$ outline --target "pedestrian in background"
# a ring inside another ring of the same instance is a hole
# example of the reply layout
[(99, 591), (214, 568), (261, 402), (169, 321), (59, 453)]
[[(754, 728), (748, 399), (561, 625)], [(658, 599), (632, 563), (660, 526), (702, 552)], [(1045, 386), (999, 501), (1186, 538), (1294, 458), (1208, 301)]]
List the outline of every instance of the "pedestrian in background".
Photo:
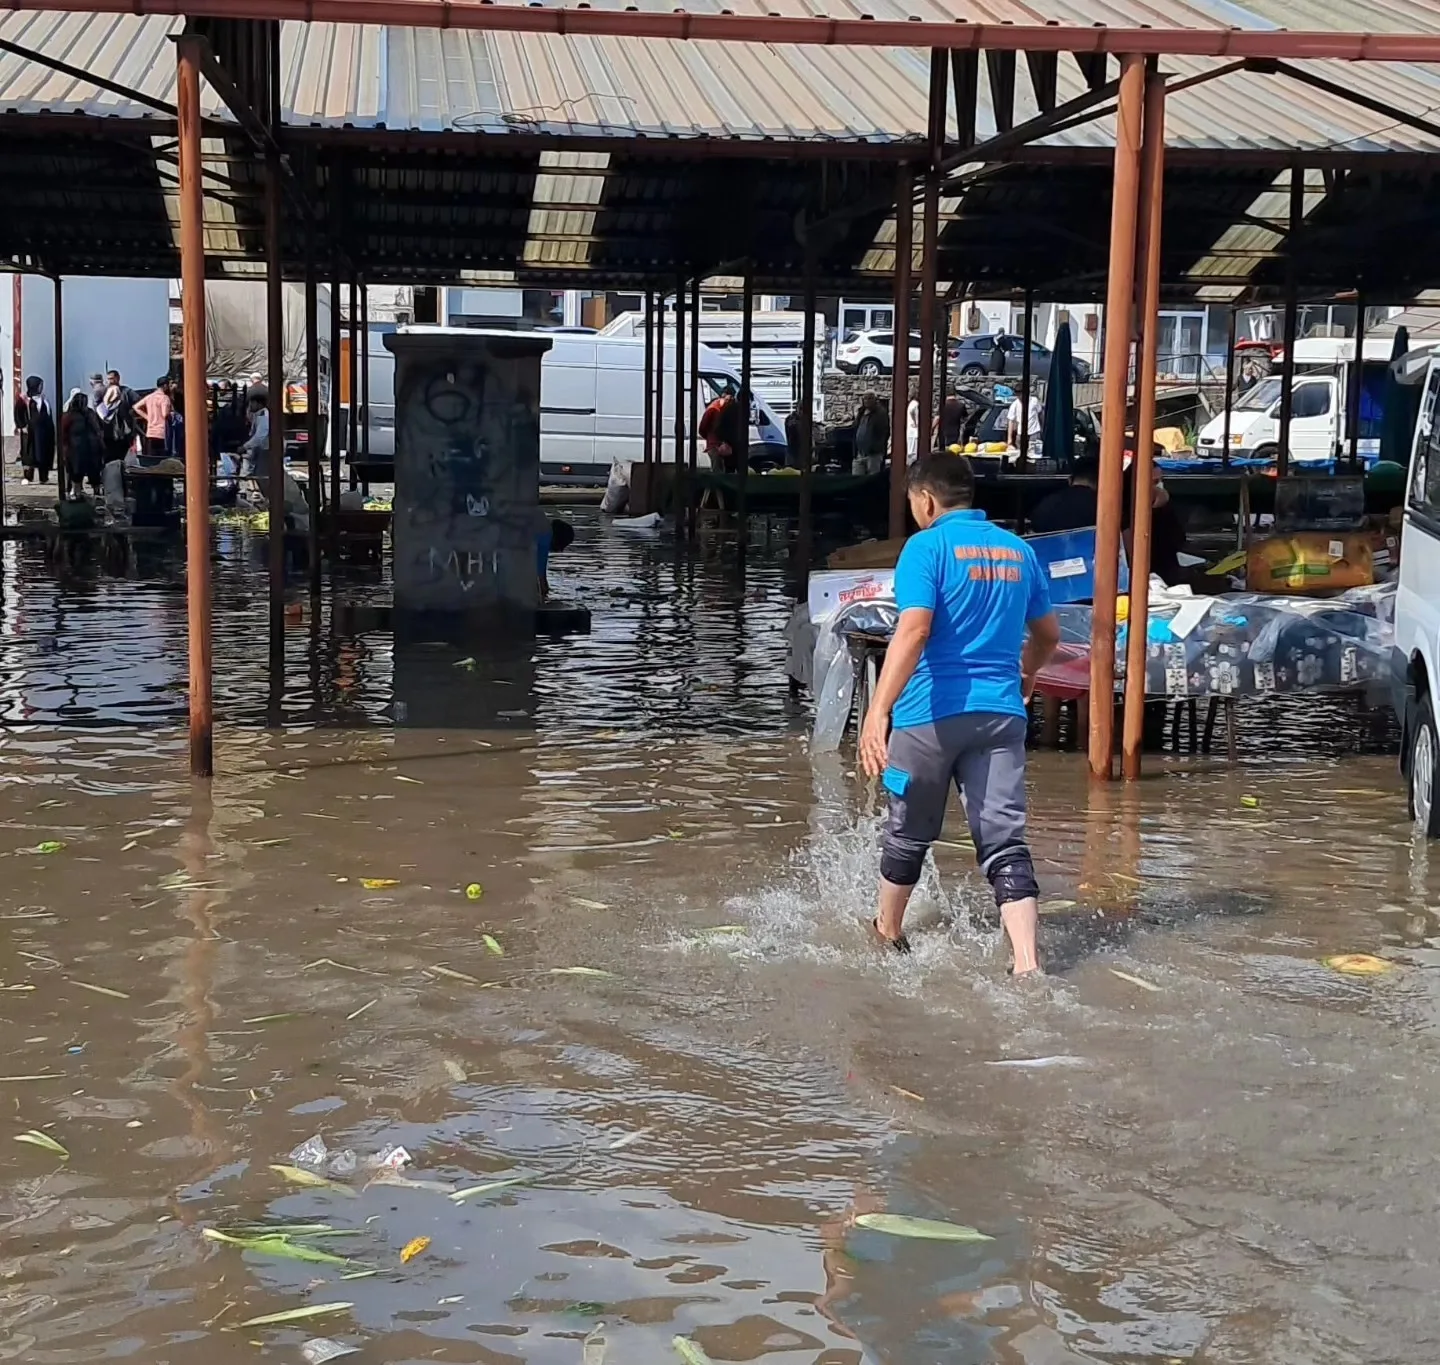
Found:
[(83, 493), (84, 484), (88, 481), (98, 497), (100, 492), (105, 450), (104, 432), (99, 416), (81, 389), (72, 389), (61, 417), (59, 435), (60, 458), (68, 475), (72, 492), (78, 496)]
[(153, 460), (163, 460), (167, 453), (166, 445), (167, 431), (173, 406), (169, 390), (169, 376), (160, 376), (153, 391), (134, 404), (134, 412), (143, 422), (144, 455)]
[(54, 412), (44, 394), (43, 381), (37, 376), (29, 376), (25, 382), (25, 394), (16, 400), (14, 411), (15, 426), (20, 439), (19, 459), (25, 482), (34, 482), (38, 473), (39, 483), (47, 483), (55, 459), (57, 431)]

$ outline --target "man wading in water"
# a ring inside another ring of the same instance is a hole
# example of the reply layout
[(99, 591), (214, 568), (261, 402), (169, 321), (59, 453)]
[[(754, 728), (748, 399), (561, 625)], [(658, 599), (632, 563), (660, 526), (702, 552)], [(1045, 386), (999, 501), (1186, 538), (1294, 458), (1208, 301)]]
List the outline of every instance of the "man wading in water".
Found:
[(931, 843), (940, 835), (952, 779), (962, 794), (980, 868), (990, 881), (1012, 949), (1016, 976), (1040, 970), (1036, 950), (1038, 888), (1026, 839), (1025, 766), (1026, 704), (1037, 673), (1055, 651), (1060, 635), (1043, 573), (1032, 549), (1017, 537), (988, 523), (983, 512), (972, 508), (974, 473), (964, 457), (937, 454), (917, 461), (908, 474), (908, 503), (920, 531), (908, 540), (897, 561), (895, 592), (900, 618), (860, 737), (860, 756), (867, 775), (882, 778), (890, 799), (882, 846), (877, 934), (899, 952), (910, 951), (902, 930), (904, 913)]

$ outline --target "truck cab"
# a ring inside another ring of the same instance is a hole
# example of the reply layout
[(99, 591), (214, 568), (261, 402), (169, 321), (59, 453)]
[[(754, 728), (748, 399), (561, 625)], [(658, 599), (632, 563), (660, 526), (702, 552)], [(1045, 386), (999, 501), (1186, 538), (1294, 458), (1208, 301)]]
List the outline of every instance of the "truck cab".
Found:
[(1392, 658), (1397, 712), (1402, 724), (1401, 768), (1407, 783), (1409, 810), (1419, 832), (1431, 837), (1440, 836), (1440, 803), (1436, 803), (1440, 779), (1440, 735), (1435, 714), (1440, 703), (1440, 361), (1434, 348), (1409, 351), (1394, 363), (1394, 372), (1401, 385), (1424, 384), (1406, 483), (1399, 577), (1395, 605), (1395, 644)]
[[(1290, 435), (1290, 464), (1296, 466), (1327, 464), (1348, 447), (1348, 396), (1355, 352), (1354, 338), (1305, 338), (1295, 342), (1295, 366)], [(1276, 373), (1261, 379), (1232, 403), (1229, 424), (1230, 457), (1274, 461), (1279, 451), (1282, 376)], [(1364, 342), (1358, 454), (1371, 459), (1378, 453), (1381, 418), (1380, 401), (1392, 344), (1389, 337), (1373, 337)], [(1223, 412), (1207, 422), (1197, 437), (1197, 454), (1218, 458), (1225, 438), (1225, 418)]]

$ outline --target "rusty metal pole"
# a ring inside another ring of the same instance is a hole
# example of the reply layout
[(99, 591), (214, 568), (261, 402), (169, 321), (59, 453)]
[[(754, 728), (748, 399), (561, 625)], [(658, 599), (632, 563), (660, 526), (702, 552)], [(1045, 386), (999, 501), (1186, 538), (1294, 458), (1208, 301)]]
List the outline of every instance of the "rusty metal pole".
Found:
[[(1364, 365), (1365, 315), (1366, 304), (1363, 292), (1357, 288), (1356, 301), (1355, 353), (1350, 376), (1350, 391), (1347, 404), (1347, 419), (1349, 423), (1348, 441), (1351, 473), (1359, 473), (1361, 468), (1358, 444), (1361, 414)], [(1339, 461), (1337, 451), (1336, 469), (1338, 473)]]
[(655, 291), (655, 354), (654, 358), (655, 374), (653, 426), (653, 468), (648, 510), (659, 511), (661, 504), (663, 453), (663, 423), (665, 378), (665, 290)]
[(357, 485), (355, 462), (359, 456), (359, 276), (352, 270), (349, 283), (349, 345), (348, 384), (347, 388), (348, 420), (347, 454), (350, 465), (349, 487), (353, 490)]
[(801, 441), (799, 490), (797, 566), (801, 583), (807, 583), (813, 534), (814, 424), (816, 352), (816, 324), (817, 298), (815, 250), (811, 233), (807, 230), (804, 250), (803, 279), (804, 320), (799, 432)]
[[(916, 458), (931, 454), (935, 396), (933, 391), (935, 303), (938, 261), (937, 257), (939, 182), (936, 173), (928, 171), (924, 188), (922, 222), (922, 256), (918, 332), (920, 337), (918, 384), (919, 421)], [(895, 351), (905, 348), (908, 353), (908, 337), (896, 332)]]
[(683, 400), (685, 392), (685, 355), (684, 336), (685, 280), (683, 274), (677, 277), (675, 300), (675, 352), (674, 363), (675, 381), (673, 423), (675, 456), (674, 505), (676, 514), (677, 544), (679, 539), (678, 533), (684, 526), (689, 504), (688, 481), (686, 474), (685, 404)]
[(309, 562), (312, 594), (318, 594), (321, 586), (321, 555), (319, 541), (320, 486), (323, 477), (320, 460), (320, 435), (321, 417), (319, 376), (318, 287), (314, 244), (315, 226), (307, 217), (305, 228), (305, 301), (307, 428), (307, 497), (309, 521), (308, 536)]
[(53, 278), (54, 292), (55, 387), (51, 402), (55, 433), (55, 451), (57, 479), (57, 496), (63, 500), (66, 496), (68, 483), (65, 456), (60, 440), (63, 417), (67, 400), (64, 388), (64, 339), (63, 316), (63, 287), (62, 278), (58, 273)]
[(272, 690), (283, 683), (284, 641), (285, 534), (284, 462), (285, 354), (282, 237), (283, 213), (282, 173), (279, 155), (272, 151), (266, 159), (266, 259), (269, 438), (266, 456), (267, 476), (264, 485), (268, 511), (270, 661)]
[(1025, 311), (1021, 382), (1021, 406), (1022, 410), (1020, 426), (1018, 467), (1022, 471), (1027, 470), (1029, 454), (1029, 406), (1032, 383), (1032, 359), (1034, 294), (1032, 287), (1027, 286), (1024, 295), (1023, 306)]
[(1122, 744), (1122, 776), (1129, 781), (1141, 777), (1148, 634), (1148, 594), (1153, 509), (1150, 491), (1153, 474), (1158, 358), (1158, 315), (1161, 271), (1166, 80), (1153, 71), (1146, 77), (1138, 245), (1140, 296), (1138, 308), (1142, 339), (1136, 383), (1137, 409), (1130, 583)]
[(648, 497), (651, 491), (648, 487), (652, 466), (654, 431), (654, 353), (655, 349), (654, 326), (654, 291), (647, 290), (644, 297), (644, 365), (645, 369), (642, 462), (646, 471)]
[(699, 484), (698, 476), (699, 422), (699, 364), (700, 280), (698, 274), (691, 282), (690, 312), (689, 419), (688, 536), (693, 541), (696, 537), (698, 528)]
[(741, 449), (734, 452), (738, 482), (736, 505), (737, 529), (737, 545), (742, 558), (748, 542), (748, 510), (749, 452), (751, 416), (754, 405), (752, 390), (753, 374), (754, 273), (753, 262), (747, 262), (743, 276), (741, 358), (741, 394), (739, 398), (743, 406), (743, 443)]
[(186, 415), (185, 425), (188, 669), (190, 774), (208, 779), (214, 774), (213, 749), (210, 528), (209, 497), (210, 471), (206, 381), (205, 264), (204, 258), (199, 39), (181, 36), (177, 45), (178, 59), (176, 99), (178, 139), (183, 378)]
[[(332, 258), (330, 304), (331, 313), (329, 374), (330, 388), (330, 415), (327, 432), (329, 452), (329, 487), (328, 510), (330, 551), (333, 562), (338, 559), (339, 544), (340, 462), (340, 445), (344, 422), (342, 403), (341, 374), (342, 342), (341, 311), (342, 284), (339, 268)], [(332, 252), (338, 248), (333, 240), (330, 244)]]
[(1145, 87), (1144, 58), (1130, 54), (1122, 58), (1117, 106), (1109, 265), (1105, 315), (1103, 410), (1101, 433), (1101, 460), (1097, 505), (1097, 541), (1091, 639), (1088, 757), (1091, 775), (1108, 781), (1113, 775), (1114, 680), (1117, 588), (1122, 519), (1124, 427), (1128, 383), (1141, 132)]
[(909, 397), (909, 372), (908, 345), (910, 305), (912, 291), (914, 174), (910, 166), (902, 166), (898, 174), (896, 200), (894, 284), (893, 293), (893, 353), (891, 407), (889, 537), (898, 538), (905, 534), (906, 519), (907, 437), (907, 413)]
[(1233, 305), (1229, 311), (1229, 326), (1226, 365), (1224, 406), (1222, 432), (1222, 448), (1221, 459), (1222, 471), (1228, 471), (1230, 463), (1230, 451), (1235, 373), (1235, 352), (1237, 337), (1237, 326), (1238, 308)]
[(1289, 229), (1286, 240), (1286, 271), (1284, 309), (1284, 352), (1279, 420), (1279, 443), (1277, 455), (1277, 478), (1285, 478), (1289, 471), (1295, 364), (1295, 349), (1298, 327), (1298, 287), (1296, 255), (1304, 205), (1304, 169), (1297, 165), (1290, 170)]

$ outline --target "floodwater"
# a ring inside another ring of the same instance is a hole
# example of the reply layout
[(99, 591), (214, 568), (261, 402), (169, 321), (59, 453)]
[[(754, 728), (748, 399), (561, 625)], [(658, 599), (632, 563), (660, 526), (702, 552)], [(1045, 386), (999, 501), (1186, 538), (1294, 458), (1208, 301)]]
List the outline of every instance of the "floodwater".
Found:
[[(0, 1358), (55, 1365), (103, 1359), (166, 1365), (297, 1362), (314, 1335), (359, 1348), (352, 1361), (647, 1365), (678, 1361), (677, 1335), (721, 1361), (1316, 1365), (1440, 1359), (1436, 1128), (1440, 1118), (1440, 851), (1412, 842), (1392, 754), (1347, 704), (1245, 712), (1241, 760), (1159, 757), (1138, 789), (1090, 791), (1075, 753), (1033, 756), (1033, 837), (1046, 894), (1046, 982), (1013, 983), (955, 815), (918, 904), (913, 958), (882, 956), (863, 935), (877, 863), (870, 800), (846, 758), (811, 764), (804, 709), (785, 689), (783, 546), (759, 547), (741, 586), (725, 545), (628, 539), (578, 512), (579, 540), (554, 567), (555, 588), (592, 606), (594, 631), (495, 663), (431, 645), (391, 646), (384, 583), (357, 569), (289, 624), (284, 685), (267, 678), (260, 549), (226, 530), (217, 567), (217, 776), (208, 799), (184, 779), (184, 590), (176, 562), (159, 557), (122, 576), (48, 566), (35, 545), (5, 544), (0, 631), (0, 1025)], [(322, 1187), (295, 1185), (271, 1168), (313, 1133), (364, 1159), (399, 1142), (413, 1158), (400, 1185), (361, 1170)], [(302, 1222), (349, 1234), (291, 1242), (348, 1262), (292, 1260), (206, 1239), (204, 1230)], [(993, 1240), (958, 1244), (893, 1238), (852, 1221), (879, 1210), (970, 1224)], [(1341, 977), (1319, 959), (1348, 950), (1384, 955), (1395, 969), (1374, 978)], [(291, 1325), (244, 1325), (251, 1318), (327, 1303), (349, 1306)], [(9, 1139), (40, 1129), (70, 1155)], [(513, 1179), (461, 1202), (448, 1192)]]

